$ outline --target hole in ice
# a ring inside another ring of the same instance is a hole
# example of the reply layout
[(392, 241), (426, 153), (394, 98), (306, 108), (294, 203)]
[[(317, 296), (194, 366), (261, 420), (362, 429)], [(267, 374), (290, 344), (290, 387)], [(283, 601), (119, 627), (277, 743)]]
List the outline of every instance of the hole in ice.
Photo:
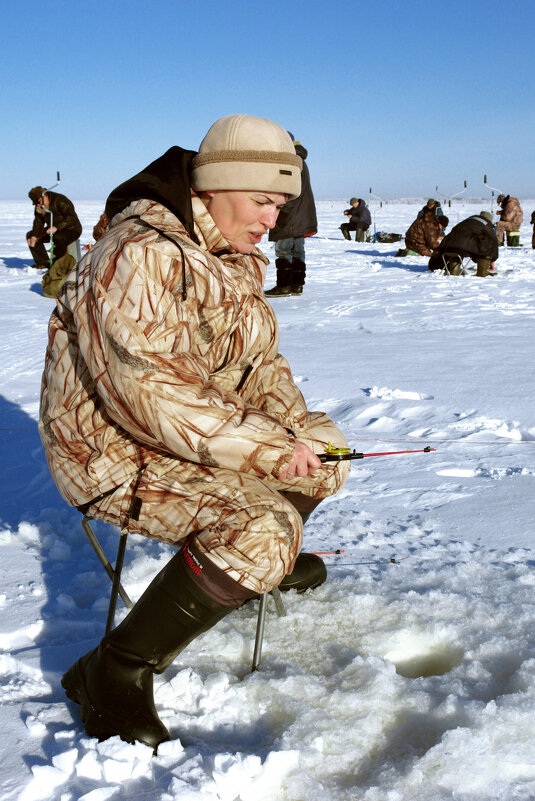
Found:
[(400, 636), (394, 646), (384, 654), (385, 658), (394, 664), (397, 673), (407, 678), (414, 678), (444, 675), (460, 664), (464, 655), (462, 649), (455, 644), (439, 638), (435, 635), (406, 633)]

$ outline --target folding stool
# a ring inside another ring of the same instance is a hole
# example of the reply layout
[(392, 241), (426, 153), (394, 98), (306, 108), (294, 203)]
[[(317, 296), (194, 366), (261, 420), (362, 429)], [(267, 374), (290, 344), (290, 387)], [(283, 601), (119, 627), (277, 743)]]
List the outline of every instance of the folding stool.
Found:
[[(84, 515), (81, 522), (82, 529), (87, 537), (112, 582), (112, 587), (108, 610), (105, 632), (107, 635), (113, 628), (118, 594), (129, 610), (133, 607), (133, 603), (126, 592), (121, 582), (121, 575), (126, 547), (128, 532), (121, 533), (116, 558), (115, 569), (111, 564), (104, 551), (90, 524), (91, 517)], [(279, 617), (284, 617), (286, 613), (279, 589), (274, 587), (271, 593), (265, 592), (260, 595), (260, 599), (251, 672), (255, 671), (260, 663), (262, 650), (268, 595), (272, 594)]]
[(455, 275), (458, 273), (451, 273), (449, 269), (449, 260), (454, 260), (458, 263), (459, 269), (458, 275), (465, 275), (464, 260), (462, 256), (457, 253), (453, 252), (444, 252), (440, 255), (442, 256), (443, 268), (440, 274), (447, 275)]

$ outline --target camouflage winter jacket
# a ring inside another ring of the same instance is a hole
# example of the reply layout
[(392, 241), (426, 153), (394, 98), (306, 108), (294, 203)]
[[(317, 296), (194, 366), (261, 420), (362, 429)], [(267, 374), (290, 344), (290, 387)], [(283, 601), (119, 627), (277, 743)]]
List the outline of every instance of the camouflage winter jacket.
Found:
[(440, 241), (439, 237), (442, 231), (440, 224), (434, 212), (428, 209), (422, 217), (418, 217), (412, 224), (405, 234), (405, 243), (407, 248), (421, 255), (430, 256), (433, 250), (438, 247)]
[(82, 226), (71, 201), (63, 194), (47, 191), (45, 194), (49, 197), (49, 205), (48, 210), (44, 211), (44, 207), (41, 207), (42, 213), (36, 209), (32, 229), (29, 235), (39, 237), (41, 237), (51, 225), (51, 212), (53, 216), (52, 224), (58, 231), (65, 230), (76, 232), (78, 238), (82, 232)]
[(64, 285), (49, 324), (49, 339), (42, 385), (40, 431), (49, 466), (62, 496), (72, 505), (81, 505), (130, 479), (149, 461), (163, 474), (182, 460), (275, 478), (289, 461), (299, 429), (307, 419), (307, 407), (284, 358), (278, 354), (279, 335), (275, 314), (262, 295), (267, 260), (258, 249), (245, 256), (232, 251), (200, 199), (192, 193), (194, 237), (170, 210), (154, 200), (138, 199), (113, 218), (110, 228), (77, 265), (76, 271)]
[(523, 212), (518, 199), (510, 196), (507, 196), (503, 203), (500, 213), (500, 221), (512, 223), (514, 227), (514, 230), (518, 230), (523, 222)]

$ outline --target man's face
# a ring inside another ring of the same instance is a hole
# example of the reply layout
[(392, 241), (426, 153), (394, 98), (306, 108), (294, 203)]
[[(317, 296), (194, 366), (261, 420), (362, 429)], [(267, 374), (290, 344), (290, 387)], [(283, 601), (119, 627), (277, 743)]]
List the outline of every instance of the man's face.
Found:
[(48, 195), (45, 194), (38, 198), (35, 204), (37, 214), (44, 214), (49, 207), (50, 201)]
[(245, 254), (250, 253), (260, 241), (263, 235), (270, 229), (274, 227), (280, 210), (287, 202), (288, 196), (282, 193), (234, 190), (213, 190), (206, 193), (208, 200), (206, 206), (215, 223), (223, 235), (237, 252)]

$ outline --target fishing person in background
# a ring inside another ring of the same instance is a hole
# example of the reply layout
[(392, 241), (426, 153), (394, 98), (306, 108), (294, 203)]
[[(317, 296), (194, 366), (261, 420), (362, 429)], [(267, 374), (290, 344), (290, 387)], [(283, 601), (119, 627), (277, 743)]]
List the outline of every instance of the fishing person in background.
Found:
[(439, 201), (432, 198), (430, 198), (418, 213), (417, 219), (422, 218), (430, 210), (438, 217), (443, 215), (443, 211)]
[(447, 234), (429, 259), (429, 269), (433, 271), (446, 269), (451, 275), (460, 275), (462, 262), (465, 257), (470, 257), (477, 265), (477, 277), (485, 277), (493, 272), (494, 264), (499, 254), (498, 241), (494, 229), (492, 214), (487, 211), (481, 211), (478, 215), (474, 215), (462, 221), (452, 228), (451, 232)]
[(366, 241), (366, 233), (371, 223), (371, 214), (365, 201), (360, 198), (354, 197), (350, 199), (350, 209), (344, 210), (343, 214), (350, 218), (349, 221), (340, 225), (340, 229), (345, 239), (351, 240), (350, 232), (355, 230), (355, 241), (363, 242)]
[(276, 273), (276, 285), (264, 293), (269, 297), (276, 297), (302, 294), (306, 276), (305, 238), (312, 236), (317, 233), (318, 226), (315, 203), (310, 180), (310, 176), (306, 160), (308, 152), (299, 141), (295, 141), (293, 135), (289, 133), (294, 145), (296, 153), (302, 158), (301, 187), (300, 195), (286, 204), (279, 215), (276, 224), (269, 232), (269, 241), (274, 241)]
[(425, 205), (422, 216), (418, 215), (405, 234), (405, 239), (406, 251), (396, 255), (418, 255), (430, 257), (432, 253), (439, 245), (443, 236), (444, 230), (447, 226), (449, 222), (448, 218), (442, 215), (437, 217), (433, 209)]
[(523, 211), (518, 199), (509, 195), (500, 194), (497, 198), (497, 202), (501, 208), (498, 214), (500, 218), (496, 225), (496, 232), (498, 240), (500, 246), (504, 244), (504, 232), (518, 232), (523, 220)]
[[(43, 288), (46, 294), (53, 297), (76, 262), (75, 258), (67, 253), (68, 246), (79, 238), (82, 232), (82, 226), (71, 201), (64, 195), (36, 186), (27, 193), (35, 208), (32, 228), (26, 235), (28, 245), (35, 263), (31, 266), (38, 269), (44, 269), (48, 271), (43, 277)], [(53, 253), (49, 254), (44, 245), (53, 241)]]
[(136, 739), (154, 747), (171, 737), (154, 708), (153, 673), (162, 673), (190, 642), (244, 602), (274, 588), (305, 590), (325, 581), (326, 567), (317, 555), (301, 553), (304, 521), (320, 501), (340, 490), (348, 475), (350, 463), (323, 464), (318, 456), (330, 442), (346, 446), (345, 437), (322, 411), (310, 412), (280, 351), (277, 318), (262, 292), (268, 261), (256, 246), (274, 225), (283, 206), (301, 193), (301, 161), (286, 130), (272, 120), (236, 114), (215, 121), (196, 152), (174, 147), (111, 193), (105, 208), (110, 227), (82, 259), (59, 295), (51, 320), (41, 396), (40, 431), (52, 475), (67, 502), (89, 516), (114, 524), (122, 530), (158, 539), (177, 549), (120, 625), (65, 673), (62, 682), (69, 698), (79, 703), (86, 732), (101, 739), (116, 735), (132, 743)]

